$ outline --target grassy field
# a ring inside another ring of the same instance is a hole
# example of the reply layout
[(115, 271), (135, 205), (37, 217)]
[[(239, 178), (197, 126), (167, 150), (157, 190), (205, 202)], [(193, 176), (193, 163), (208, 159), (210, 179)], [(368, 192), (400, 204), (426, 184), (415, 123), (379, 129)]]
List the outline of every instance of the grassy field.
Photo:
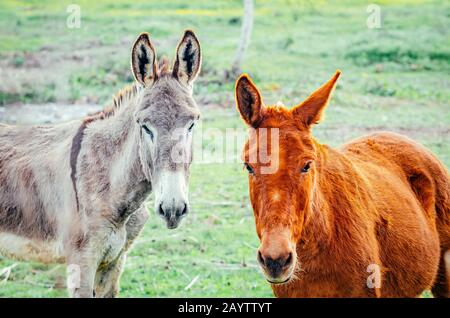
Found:
[[(298, 103), (340, 68), (343, 74), (323, 122), (313, 131), (319, 141), (332, 145), (338, 145), (351, 138), (376, 130), (391, 130), (403, 133), (421, 142), (434, 151), (448, 167), (450, 163), (450, 35), (450, 5), (448, 1), (377, 1), (381, 8), (382, 24), (380, 29), (369, 29), (366, 24), (368, 1), (278, 1), (256, 0), (254, 29), (243, 67), (254, 79), (263, 94), (266, 104), (282, 101), (287, 105)], [(234, 107), (234, 82), (223, 82), (224, 71), (230, 67), (239, 38), (242, 10), (242, 1), (181, 1), (136, 0), (132, 1), (75, 1), (81, 8), (81, 29), (66, 28), (67, 6), (74, 1), (22, 1), (2, 0), (0, 4), (0, 108), (22, 103), (58, 103), (66, 105), (83, 103), (104, 104), (117, 89), (132, 81), (129, 65), (129, 50), (134, 39), (141, 31), (150, 31), (159, 54), (173, 57), (175, 47), (184, 29), (193, 28), (202, 42), (203, 64), (202, 74), (196, 83), (195, 94), (203, 114), (203, 127), (221, 129), (243, 127)], [(193, 212), (179, 230), (169, 232), (151, 210), (151, 218), (129, 257), (122, 279), (122, 297), (174, 296), (179, 297), (269, 297), (273, 294), (258, 269), (255, 256), (258, 243), (251, 209), (248, 202), (247, 177), (239, 162), (220, 164), (194, 163), (189, 196)], [(64, 266), (50, 266), (31, 263), (18, 263), (0, 257), (0, 269), (13, 265), (9, 279), (0, 283), (0, 297), (66, 297)], [(197, 282), (190, 288), (186, 288), (195, 277)]]

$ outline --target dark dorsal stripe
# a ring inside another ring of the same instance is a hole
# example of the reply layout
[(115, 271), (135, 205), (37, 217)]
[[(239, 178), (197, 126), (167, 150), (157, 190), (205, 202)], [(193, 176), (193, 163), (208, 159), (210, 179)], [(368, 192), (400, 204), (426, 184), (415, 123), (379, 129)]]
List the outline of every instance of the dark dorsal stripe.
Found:
[(96, 119), (93, 117), (89, 117), (83, 121), (76, 134), (73, 138), (72, 141), (70, 156), (71, 178), (73, 187), (75, 194), (77, 209), (79, 212), (79, 202), (78, 193), (76, 185), (77, 162), (78, 156), (80, 152), (85, 129), (89, 123)]

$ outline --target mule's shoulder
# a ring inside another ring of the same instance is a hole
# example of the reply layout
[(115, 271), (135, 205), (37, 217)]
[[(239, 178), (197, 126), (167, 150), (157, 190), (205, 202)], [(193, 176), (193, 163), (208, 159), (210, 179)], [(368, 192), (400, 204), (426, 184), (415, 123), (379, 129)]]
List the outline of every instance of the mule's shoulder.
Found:
[(391, 163), (401, 167), (404, 170), (414, 173), (420, 171), (427, 171), (431, 170), (438, 171), (441, 175), (444, 170), (444, 166), (436, 156), (431, 151), (421, 144), (413, 140), (406, 136), (392, 132), (377, 132), (369, 135), (360, 137), (351, 141), (345, 145), (341, 146), (340, 150), (349, 157), (356, 157), (364, 161), (377, 162), (382, 165), (386, 165), (386, 160)]

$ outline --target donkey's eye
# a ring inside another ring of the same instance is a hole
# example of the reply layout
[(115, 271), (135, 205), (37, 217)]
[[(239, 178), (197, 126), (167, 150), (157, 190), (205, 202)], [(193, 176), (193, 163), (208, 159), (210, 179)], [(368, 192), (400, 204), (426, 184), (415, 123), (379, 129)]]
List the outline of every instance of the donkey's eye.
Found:
[(244, 162), (244, 167), (245, 167), (249, 174), (254, 174), (254, 170), (253, 169), (249, 164), (245, 163)]
[(144, 130), (150, 137), (153, 142), (154, 139), (154, 135), (153, 133), (147, 126), (143, 125), (142, 127)]
[(194, 122), (189, 126), (188, 131), (191, 132), (192, 131), (195, 123)]
[(311, 161), (308, 161), (301, 170), (301, 173), (307, 173), (310, 169), (311, 165)]

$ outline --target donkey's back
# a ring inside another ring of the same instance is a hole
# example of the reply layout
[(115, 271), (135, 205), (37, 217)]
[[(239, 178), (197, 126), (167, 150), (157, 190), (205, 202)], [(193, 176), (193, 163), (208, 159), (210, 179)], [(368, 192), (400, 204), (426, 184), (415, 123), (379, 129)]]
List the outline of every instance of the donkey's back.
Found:
[(62, 242), (58, 239), (59, 226), (67, 216), (67, 208), (73, 201), (70, 185), (68, 156), (70, 149), (71, 137), (79, 124), (74, 122), (55, 126), (36, 126), (28, 127), (0, 125), (0, 253), (13, 258), (24, 260), (33, 260), (43, 262), (59, 262), (63, 261), (60, 251)]

